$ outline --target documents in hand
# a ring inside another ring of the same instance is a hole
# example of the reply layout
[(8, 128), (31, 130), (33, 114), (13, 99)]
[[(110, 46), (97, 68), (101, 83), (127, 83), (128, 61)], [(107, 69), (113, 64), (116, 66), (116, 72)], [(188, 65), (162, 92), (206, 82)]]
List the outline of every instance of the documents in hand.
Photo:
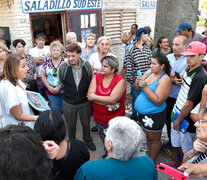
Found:
[[(189, 123), (184, 119), (180, 124), (180, 131), (184, 134), (186, 131), (189, 125)], [(177, 111), (174, 115), (173, 122), (178, 118), (179, 114)]]
[(29, 104), (35, 109), (39, 111), (51, 110), (49, 106), (45, 100), (40, 93), (35, 92), (31, 91), (26, 91)]

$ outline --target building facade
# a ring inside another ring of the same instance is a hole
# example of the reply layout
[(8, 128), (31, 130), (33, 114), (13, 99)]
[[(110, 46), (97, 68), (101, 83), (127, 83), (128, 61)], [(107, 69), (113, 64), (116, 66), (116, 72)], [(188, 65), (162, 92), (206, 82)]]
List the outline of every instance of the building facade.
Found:
[[(31, 1), (23, 0), (0, 0), (0, 39), (5, 39), (8, 43), (18, 38), (24, 39), (27, 43), (26, 47), (27, 51), (34, 46), (34, 38), (37, 33), (43, 32), (48, 36), (47, 44), (56, 39), (58, 39), (65, 44), (65, 36), (68, 31), (76, 32), (79, 41), (83, 41), (85, 34), (92, 32), (96, 34), (98, 38), (102, 35), (110, 36), (111, 40), (113, 53), (117, 56), (120, 62), (120, 67), (122, 66), (122, 62), (124, 51), (124, 46), (121, 42), (121, 36), (130, 29), (131, 24), (137, 23), (139, 27), (148, 26), (152, 27), (152, 35), (154, 34), (154, 30), (156, 9), (156, 0), (121, 0), (117, 1), (111, 0), (43, 0), (29, 0)], [(10, 48), (13, 49), (12, 45)]]

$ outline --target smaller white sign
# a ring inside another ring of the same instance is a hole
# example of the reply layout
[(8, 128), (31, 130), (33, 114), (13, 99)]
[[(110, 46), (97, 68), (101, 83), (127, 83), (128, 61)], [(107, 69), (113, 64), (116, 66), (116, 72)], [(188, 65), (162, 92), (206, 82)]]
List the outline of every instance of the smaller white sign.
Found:
[(140, 9), (156, 9), (157, 5), (157, 0), (140, 0)]

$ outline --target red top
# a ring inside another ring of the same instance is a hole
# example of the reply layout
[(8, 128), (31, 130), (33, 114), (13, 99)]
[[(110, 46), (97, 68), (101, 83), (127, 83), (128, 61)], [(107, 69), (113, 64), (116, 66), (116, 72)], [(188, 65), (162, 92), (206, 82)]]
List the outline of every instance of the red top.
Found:
[[(94, 119), (96, 122), (104, 125), (108, 125), (109, 120), (117, 116), (125, 116), (125, 101), (126, 89), (124, 93), (117, 103), (119, 103), (119, 108), (113, 111), (109, 111), (105, 105), (100, 105), (93, 102), (92, 104), (93, 108), (93, 113)], [(97, 73), (96, 76), (96, 82), (97, 86), (96, 91), (96, 95), (105, 96), (110, 96), (111, 93), (113, 89), (117, 84), (119, 81), (123, 79), (124, 78), (120, 75), (116, 73), (115, 73), (113, 78), (109, 86), (106, 89), (103, 85), (103, 81), (104, 75), (100, 73)]]

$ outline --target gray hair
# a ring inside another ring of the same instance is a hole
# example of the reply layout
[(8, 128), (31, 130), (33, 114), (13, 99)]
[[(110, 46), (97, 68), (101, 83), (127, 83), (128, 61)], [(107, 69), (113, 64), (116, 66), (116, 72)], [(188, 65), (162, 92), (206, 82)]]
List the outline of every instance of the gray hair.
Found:
[(73, 36), (75, 39), (76, 42), (77, 40), (77, 36), (75, 32), (68, 32), (66, 35), (66, 41), (72, 40)]
[(53, 51), (51, 50), (55, 47), (59, 47), (62, 53), (63, 49), (64, 51), (64, 46), (62, 44), (59, 40), (57, 40), (53, 41), (50, 45), (50, 50)]
[(115, 73), (118, 71), (119, 67), (119, 63), (117, 59), (114, 55), (106, 55), (108, 56), (104, 56), (101, 60), (101, 63), (103, 63), (103, 61), (106, 61), (108, 65), (112, 68), (115, 68), (114, 74)]
[(120, 117), (116, 117), (109, 121), (109, 127), (107, 131), (106, 132), (106, 140), (109, 141), (109, 140), (112, 142), (113, 150), (114, 157), (122, 161), (127, 161), (135, 157), (137, 157), (139, 152), (140, 152), (140, 148), (142, 141), (143, 136), (142, 135), (142, 130), (140, 126), (134, 121), (124, 116), (118, 116)]

